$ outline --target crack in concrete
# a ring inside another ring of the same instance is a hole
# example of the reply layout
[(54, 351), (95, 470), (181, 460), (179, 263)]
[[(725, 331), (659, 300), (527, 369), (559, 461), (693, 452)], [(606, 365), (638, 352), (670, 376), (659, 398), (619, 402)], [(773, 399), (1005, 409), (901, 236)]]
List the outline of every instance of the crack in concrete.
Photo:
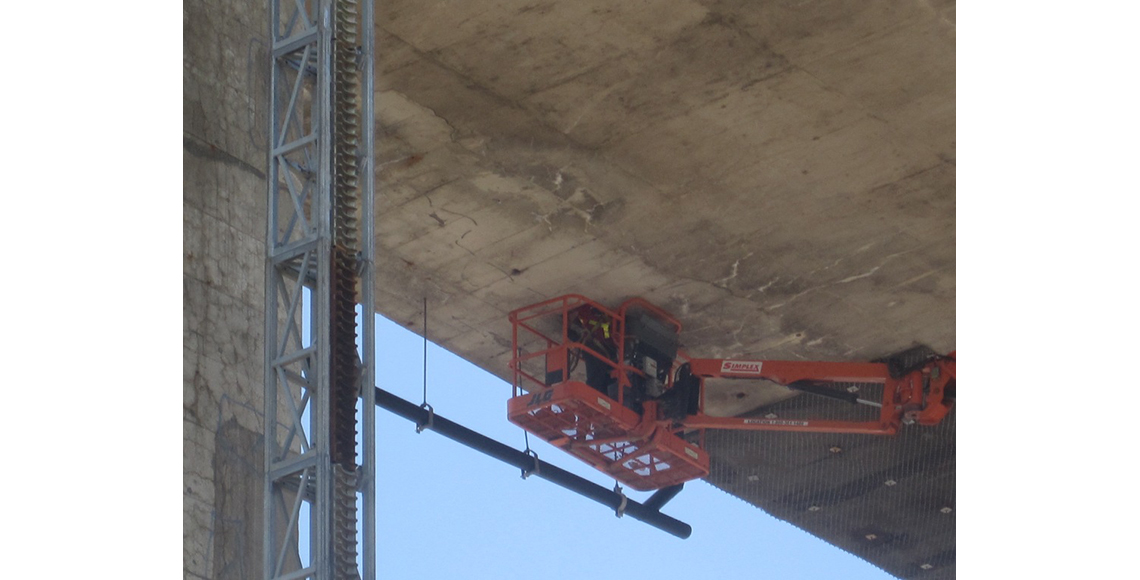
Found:
[(737, 259), (731, 267), (730, 275), (717, 281), (717, 283), (724, 283), (717, 285), (727, 286), (727, 282), (735, 278), (738, 274), (738, 270), (740, 259)]
[(809, 288), (794, 295), (787, 300), (778, 304), (766, 308), (763, 310), (767, 313), (780, 308), (794, 301), (800, 297), (811, 292), (828, 286), (826, 283), (825, 285), (817, 286)]
[(550, 216), (560, 212), (562, 208), (558, 208), (560, 209), (544, 214), (540, 214), (536, 212), (532, 212), (532, 216), (534, 217), (534, 221), (544, 223), (547, 225), (548, 231), (553, 232), (553, 225), (550, 220)]
[[(477, 221), (465, 214), (441, 207), (427, 214), (438, 222), (440, 227), (444, 227), (447, 222), (438, 216), (437, 211), (441, 211), (465, 218), (471, 221), (477, 228), (478, 225)], [(438, 185), (420, 196), (428, 200), (429, 207), (434, 208), (434, 204), (430, 198), (429, 194), (434, 191), (446, 185), (463, 178), (457, 178), (454, 180)]]
[(940, 159), (938, 163), (903, 176), (899, 178), (873, 187), (868, 190), (868, 194), (872, 194), (880, 190), (911, 179), (936, 169), (948, 163), (944, 160)]
[[(449, 129), (449, 139), (454, 143), (458, 143), (459, 139), (460, 131), (447, 119), (438, 114), (434, 109), (425, 105), (403, 92), (389, 88), (382, 92), (389, 92), (398, 95), (414, 105), (419, 107), (426, 111), (430, 112), (432, 116), (445, 124)], [(392, 127), (397, 127), (403, 122), (392, 125)]]
[(744, 347), (743, 343), (739, 339), (739, 333), (743, 331), (744, 327), (748, 324), (748, 320), (743, 320), (740, 325), (736, 330), (732, 332), (732, 338), (734, 342), (728, 349), (734, 349), (738, 347)]
[(938, 268), (924, 273), (907, 280), (891, 288), (895, 289), (903, 287), (928, 277), (937, 273), (941, 272), (945, 268)]
[(594, 213), (599, 207), (603, 207), (605, 204), (601, 202), (596, 202), (594, 206), (587, 210), (582, 209), (577, 207), (565, 200), (560, 199), (558, 208), (544, 214), (540, 214), (536, 212), (531, 212), (535, 222), (546, 223), (549, 232), (553, 232), (553, 224), (550, 218), (558, 215), (570, 213), (577, 216), (583, 220), (583, 231), (589, 233), (592, 225), (592, 221)]
[(432, 193), (446, 186), (461, 180), (465, 178), (461, 176), (443, 182), (430, 188), (426, 191), (404, 201), (395, 206), (397, 208), (401, 208), (410, 203), (422, 197), (427, 199), (430, 207), (434, 208), (434, 205), (429, 196)]
[(442, 211), (465, 218), (469, 220), (478, 228), (479, 223), (468, 215), (443, 208), (439, 208), (438, 211)]
[(754, 255), (753, 251), (743, 257), (736, 260), (731, 267), (731, 271), (729, 275), (712, 283), (712, 285), (726, 289), (728, 282), (737, 277), (739, 269), (740, 262)]
[(200, 142), (188, 134), (184, 134), (183, 144), (185, 150), (193, 156), (212, 161), (217, 161), (229, 166), (243, 170), (261, 179), (266, 179), (266, 174), (243, 160), (219, 148), (215, 145), (204, 141)]
[[(766, 308), (765, 313), (782, 307), (790, 303), (809, 292), (837, 285), (849, 283), (853, 281), (871, 276), (889, 261), (893, 258), (916, 251), (912, 249), (885, 256), (881, 263), (865, 273), (849, 277), (835, 282), (824, 284), (810, 288), (796, 294), (786, 301)], [(862, 251), (874, 244), (869, 244), (856, 252)]]
[(474, 230), (469, 230), (463, 234), (459, 239), (455, 240), (454, 244), (464, 250), (472, 256), (476, 256), (475, 252), (472, 251), (461, 244), (460, 241), (469, 233)]
[(868, 277), (872, 275), (881, 268), (881, 264), (880, 266), (876, 266), (869, 271), (865, 273), (849, 277), (839, 281), (835, 284), (843, 284), (851, 282), (860, 279)]
[(814, 273), (827, 270), (839, 264), (845, 257), (840, 257), (834, 262), (830, 265), (825, 267), (814, 270), (808, 274), (809, 276)]

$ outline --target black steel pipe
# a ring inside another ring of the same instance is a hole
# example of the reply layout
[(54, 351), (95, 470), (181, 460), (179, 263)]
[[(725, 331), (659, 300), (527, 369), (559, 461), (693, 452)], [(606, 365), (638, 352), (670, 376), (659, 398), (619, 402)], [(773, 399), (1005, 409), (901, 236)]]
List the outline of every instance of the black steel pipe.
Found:
[(644, 502), (645, 506), (651, 509), (659, 511), (666, 503), (672, 499), (682, 491), (684, 483), (664, 488), (658, 490)]
[(522, 470), (531, 471), (533, 476), (542, 478), (602, 504), (616, 511), (625, 499), (624, 514), (639, 520), (682, 539), (688, 538), (692, 531), (691, 526), (654, 509), (555, 466), (462, 426), (377, 387), (375, 391), (377, 406), (409, 420), (423, 427), (431, 420), (429, 429)]

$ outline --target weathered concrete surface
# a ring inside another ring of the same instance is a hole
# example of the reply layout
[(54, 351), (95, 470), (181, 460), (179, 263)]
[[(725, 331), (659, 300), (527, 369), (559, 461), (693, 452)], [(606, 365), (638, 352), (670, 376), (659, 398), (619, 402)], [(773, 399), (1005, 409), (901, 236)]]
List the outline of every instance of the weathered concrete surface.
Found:
[(262, 419), (264, 299), (264, 146), (266, 57), (263, 31), (267, 29), (265, 9), (259, 2), (238, 6), (228, 2), (184, 2), (184, 342), (184, 578), (261, 578), (261, 498), (264, 424)]
[[(428, 295), (434, 340), (506, 378), (509, 346), (507, 311), (543, 298), (577, 290), (611, 304), (639, 294), (678, 314), (685, 325), (685, 344), (694, 355), (866, 360), (921, 342), (943, 351), (954, 349), (954, 4), (910, 1), (733, 3), (666, 0), (634, 3), (580, 2), (386, 2), (379, 8), (378, 159), (379, 184), (379, 310), (404, 322), (418, 321), (421, 295)], [(768, 399), (751, 393), (721, 411), (739, 413)]]
[[(388, 317), (418, 327), (422, 297), (427, 296), (432, 340), (505, 378), (510, 338), (507, 311), (559, 293), (580, 292), (610, 304), (638, 294), (676, 313), (685, 325), (684, 343), (694, 356), (868, 360), (921, 342), (943, 352), (955, 348), (955, 2), (911, 0), (773, 2), (668, 0), (634, 2), (486, 0), (423, 2), (393, 0), (377, 4), (378, 309)], [(249, 538), (255, 528), (225, 495), (241, 493), (218, 466), (237, 476), (246, 454), (219, 461), (241, 430), (259, 434), (264, 220), (265, 16), (262, 4), (207, 1), (184, 5), (185, 289), (186, 576), (213, 577), (232, 570), (255, 577), (259, 559), (238, 567), (233, 550), (216, 546), (217, 536)], [(714, 412), (744, 413), (784, 397), (782, 389), (745, 390), (730, 383), (711, 395)], [(713, 453), (721, 474), (737, 460), (731, 454)]]

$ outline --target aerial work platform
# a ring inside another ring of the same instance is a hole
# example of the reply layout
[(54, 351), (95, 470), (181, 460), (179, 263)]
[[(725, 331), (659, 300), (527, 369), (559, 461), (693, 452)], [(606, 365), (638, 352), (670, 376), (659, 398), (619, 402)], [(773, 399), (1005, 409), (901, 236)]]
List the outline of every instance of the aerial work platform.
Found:
[[(924, 348), (910, 349), (879, 362), (840, 362), (704, 359), (689, 357), (680, 347), (681, 324), (668, 313), (638, 297), (625, 301), (615, 312), (580, 295), (564, 295), (511, 312), (514, 384), (508, 408), (508, 420), (634, 489), (644, 491), (668, 487), (709, 475), (709, 457), (704, 448), (705, 429), (755, 430), (815, 433), (892, 435), (905, 425), (936, 426), (951, 411), (956, 393), (956, 354), (940, 355)], [(769, 381), (795, 391), (834, 401), (840, 407), (833, 417), (713, 416), (704, 414), (705, 380)]]
[(646, 491), (667, 487), (705, 476), (709, 471), (709, 458), (705, 451), (675, 435), (655, 422), (648, 422), (636, 413), (582, 382), (566, 381), (552, 387), (515, 397), (509, 401), (508, 419), (529, 432), (566, 451), (635, 490)]

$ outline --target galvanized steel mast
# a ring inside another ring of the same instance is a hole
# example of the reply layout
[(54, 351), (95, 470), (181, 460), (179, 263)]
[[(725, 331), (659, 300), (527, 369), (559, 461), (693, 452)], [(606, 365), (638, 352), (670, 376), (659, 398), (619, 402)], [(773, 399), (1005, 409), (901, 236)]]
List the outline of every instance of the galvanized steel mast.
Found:
[[(373, 181), (373, 20), (371, 0), (363, 0), (361, 19), (352, 0), (269, 0), (271, 51), (266, 280), (265, 447), (263, 577), (267, 579), (375, 579), (375, 398)], [(357, 455), (357, 416), (364, 432)], [(359, 328), (354, 313), (358, 302), (363, 314)], [(356, 512), (359, 492), (363, 513)], [(302, 306), (308, 290), (309, 308)], [(308, 528), (307, 542), (299, 536)], [(364, 549), (358, 558), (358, 539)]]
[(376, 473), (376, 441), (375, 422), (376, 406), (375, 387), (376, 383), (375, 344), (375, 212), (374, 208), (375, 190), (374, 144), (375, 128), (374, 109), (375, 79), (374, 75), (375, 33), (374, 0), (359, 0), (361, 7), (361, 124), (363, 128), (359, 154), (361, 175), (362, 226), (360, 279), (362, 291), (361, 297), (363, 370), (360, 374), (361, 380), (360, 390), (362, 398), (362, 446), (360, 492), (362, 496), (362, 539), (363, 551), (362, 571), (364, 580), (376, 580), (376, 508), (375, 495)]

